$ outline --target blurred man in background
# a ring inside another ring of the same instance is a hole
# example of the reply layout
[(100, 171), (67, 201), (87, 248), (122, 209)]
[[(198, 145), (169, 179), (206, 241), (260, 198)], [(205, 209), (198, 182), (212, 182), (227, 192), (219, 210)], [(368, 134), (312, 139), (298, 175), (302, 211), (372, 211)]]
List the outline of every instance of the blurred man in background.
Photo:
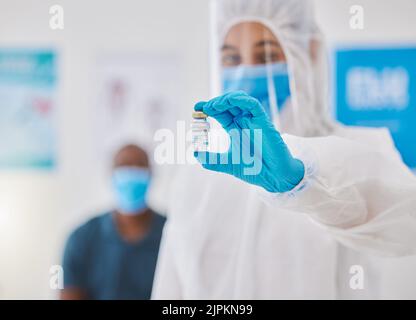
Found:
[(112, 185), (117, 201), (117, 209), (93, 218), (75, 230), (70, 236), (66, 244), (63, 261), (64, 275), (64, 288), (61, 293), (61, 299), (150, 299), (154, 273), (163, 226), (165, 221), (163, 217), (149, 209), (146, 203), (146, 194), (151, 178), (148, 158), (145, 151), (135, 145), (126, 145), (119, 150), (114, 158), (112, 178)]

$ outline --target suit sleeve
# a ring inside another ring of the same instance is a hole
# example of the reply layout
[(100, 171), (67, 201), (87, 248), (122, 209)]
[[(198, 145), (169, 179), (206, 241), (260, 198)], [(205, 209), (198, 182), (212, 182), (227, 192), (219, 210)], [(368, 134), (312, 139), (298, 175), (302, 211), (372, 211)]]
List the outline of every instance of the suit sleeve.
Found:
[(416, 254), (416, 178), (397, 156), (394, 152), (381, 151), (366, 144), (343, 138), (333, 136), (320, 138), (301, 138), (286, 135), (285, 139), (293, 154), (302, 160), (307, 168), (305, 177), (299, 186), (292, 191), (285, 194), (270, 194), (264, 195), (268, 203), (278, 208), (306, 214), (320, 227), (331, 234), (340, 242), (347, 246), (358, 250), (385, 256), (402, 256)]

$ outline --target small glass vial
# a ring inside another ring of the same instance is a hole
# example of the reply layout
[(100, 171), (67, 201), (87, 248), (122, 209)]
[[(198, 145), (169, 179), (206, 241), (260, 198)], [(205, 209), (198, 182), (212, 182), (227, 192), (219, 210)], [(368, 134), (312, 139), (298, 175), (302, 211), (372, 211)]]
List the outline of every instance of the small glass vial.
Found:
[(210, 126), (207, 120), (207, 116), (204, 112), (196, 111), (192, 113), (193, 120), (191, 125), (192, 135), (192, 144), (195, 151), (200, 152), (204, 152), (208, 151), (209, 139), (209, 132)]

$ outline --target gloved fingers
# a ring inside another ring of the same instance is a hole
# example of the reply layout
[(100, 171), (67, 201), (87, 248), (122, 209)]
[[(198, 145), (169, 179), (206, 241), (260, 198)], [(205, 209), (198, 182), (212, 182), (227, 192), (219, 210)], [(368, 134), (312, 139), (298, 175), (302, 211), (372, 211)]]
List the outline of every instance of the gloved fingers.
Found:
[(260, 119), (258, 118), (249, 117), (242, 115), (237, 115), (233, 120), (237, 127), (241, 129), (247, 129), (251, 130), (258, 129), (262, 131), (264, 126), (264, 121), (260, 121)]
[(238, 110), (230, 110), (234, 108), (234, 107), (229, 104), (227, 98), (226, 100), (227, 93), (226, 95), (220, 96), (212, 99), (207, 102), (203, 107), (202, 111), (208, 115), (209, 116), (214, 116), (226, 112), (233, 116), (235, 116), (235, 115)]
[(252, 97), (241, 91), (236, 91), (238, 92), (234, 92), (228, 96), (228, 100), (230, 104), (237, 107), (244, 113), (246, 112), (250, 114), (254, 117), (261, 117), (266, 116), (266, 114), (263, 108), (258, 100), (253, 97)]
[(208, 114), (204, 109), (205, 105), (209, 102), (200, 101), (202, 102), (198, 102), (194, 107), (194, 111), (201, 111), (212, 117), (217, 120), (226, 131), (228, 131), (236, 127), (233, 121), (233, 115), (228, 112), (222, 112), (212, 113)]
[(225, 112), (229, 112), (228, 108), (215, 108), (211, 106), (214, 104), (218, 104), (225, 103), (225, 102), (221, 100), (224, 100), (223, 96), (219, 96), (219, 97), (214, 98), (206, 102), (204, 101), (199, 102), (194, 106), (194, 110), (197, 111), (201, 111), (208, 115), (209, 116), (215, 117), (216, 115), (221, 114)]
[(199, 101), (201, 102), (196, 103), (194, 107), (195, 112), (196, 111), (201, 111), (199, 112), (203, 111), (203, 109), (204, 105), (208, 102), (203, 101)]
[(201, 152), (195, 151), (194, 155), (200, 164), (206, 169), (213, 171), (225, 173), (232, 174), (232, 168), (231, 157), (229, 153), (219, 153), (205, 152)]
[(231, 129), (260, 129), (265, 126), (263, 122), (268, 120), (267, 116), (260, 103), (254, 98), (241, 91), (234, 91), (212, 99), (207, 102), (203, 101), (196, 104), (194, 108), (197, 111), (201, 111), (217, 120), (228, 133)]
[(219, 113), (225, 112), (229, 112), (230, 114), (234, 116), (238, 115), (242, 113), (246, 113), (250, 114), (249, 109), (250, 109), (247, 104), (242, 107), (240, 105), (231, 103), (233, 97), (241, 96), (250, 97), (242, 91), (237, 91), (235, 92), (230, 92), (218, 97), (212, 99), (202, 106), (202, 110), (205, 113), (210, 116), (214, 116)]
[(235, 123), (234, 120), (233, 116), (228, 113), (229, 112), (223, 112), (225, 113), (218, 114), (212, 117), (215, 119), (219, 122), (224, 129), (228, 132), (233, 129), (235, 129), (237, 128)]

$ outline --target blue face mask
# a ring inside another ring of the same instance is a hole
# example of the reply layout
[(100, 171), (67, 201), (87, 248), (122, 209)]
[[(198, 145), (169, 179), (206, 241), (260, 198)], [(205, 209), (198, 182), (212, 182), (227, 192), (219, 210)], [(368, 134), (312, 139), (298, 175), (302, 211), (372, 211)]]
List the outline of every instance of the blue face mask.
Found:
[(146, 203), (145, 199), (150, 180), (150, 174), (149, 170), (135, 167), (122, 167), (114, 169), (112, 177), (112, 183), (117, 202), (117, 207), (122, 214), (136, 214), (146, 208)]
[(284, 107), (291, 94), (290, 89), (287, 63), (275, 63), (268, 65), (256, 65), (254, 66), (242, 65), (235, 67), (229, 67), (223, 68), (222, 78), (223, 84), (223, 92), (225, 93), (233, 91), (241, 90), (259, 100), (268, 115), (271, 117), (272, 114), (270, 105), (268, 85), (268, 72), (271, 73), (279, 111)]

